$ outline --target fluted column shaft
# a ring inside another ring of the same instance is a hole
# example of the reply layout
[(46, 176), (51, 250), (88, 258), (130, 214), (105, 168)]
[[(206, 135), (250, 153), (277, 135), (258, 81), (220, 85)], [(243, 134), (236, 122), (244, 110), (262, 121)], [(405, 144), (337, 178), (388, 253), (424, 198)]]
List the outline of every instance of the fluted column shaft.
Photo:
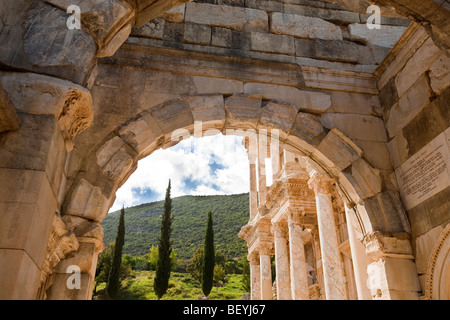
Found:
[(260, 274), (261, 278), (260, 282), (261, 290), (261, 300), (272, 300), (272, 283), (270, 250), (266, 248), (262, 248), (260, 251)]
[(277, 296), (278, 300), (291, 300), (290, 277), (288, 249), (285, 229), (285, 225), (281, 223), (277, 223), (273, 225), (274, 229), (274, 238), (275, 250), (276, 274)]
[(309, 300), (308, 285), (308, 275), (304, 248), (303, 233), (302, 228), (296, 216), (292, 214), (288, 218), (289, 238), (290, 264), (291, 288), (291, 295), (293, 300)]
[(261, 283), (260, 266), (260, 261), (259, 256), (256, 252), (248, 257), (250, 268), (250, 278), (251, 296), (251, 300), (261, 300), (261, 288), (260, 281)]
[(331, 189), (332, 181), (317, 173), (314, 173), (308, 183), (309, 187), (314, 190), (316, 202), (318, 227), (319, 233), (323, 270), (326, 300), (342, 300), (346, 299), (345, 284), (336, 229), (331, 198)]

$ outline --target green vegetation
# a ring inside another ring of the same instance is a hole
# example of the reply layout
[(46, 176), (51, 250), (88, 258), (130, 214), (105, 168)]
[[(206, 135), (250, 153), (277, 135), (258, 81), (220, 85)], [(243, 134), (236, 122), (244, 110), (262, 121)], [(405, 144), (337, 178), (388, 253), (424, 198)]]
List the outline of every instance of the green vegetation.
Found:
[[(153, 289), (155, 272), (153, 271), (134, 271), (131, 277), (129, 277), (122, 281), (122, 285), (119, 291), (117, 298), (123, 300), (157, 300), (157, 297)], [(190, 274), (184, 273), (172, 272), (169, 287), (166, 293), (160, 300), (197, 300), (198, 297), (203, 295), (200, 284), (191, 277)], [(243, 275), (237, 274), (231, 274), (228, 281), (223, 287), (214, 287), (209, 295), (209, 300), (240, 300), (245, 292), (242, 288), (241, 279)], [(97, 292), (93, 297), (94, 300), (101, 300), (106, 299), (105, 290), (105, 283), (100, 283), (97, 288)]]
[[(203, 196), (185, 196), (172, 199), (172, 213), (173, 217), (172, 230), (173, 248), (181, 259), (191, 259), (197, 249), (203, 246), (206, 224), (205, 214), (211, 210), (214, 214), (215, 249), (222, 252), (228, 258), (240, 257), (247, 254), (246, 242), (237, 236), (242, 226), (248, 222), (249, 216), (249, 201), (248, 194), (240, 194), (238, 195)], [(160, 201), (129, 208), (126, 208), (125, 227), (126, 225), (125, 243), (122, 253), (137, 257), (148, 253), (152, 245), (157, 246), (160, 233), (161, 218), (165, 201)], [(116, 233), (120, 211), (109, 213), (102, 223), (104, 230), (104, 241), (106, 245), (114, 241)]]
[[(205, 235), (204, 248), (203, 260), (202, 267), (202, 290), (205, 296), (208, 296), (212, 289), (214, 277), (215, 265), (214, 240), (213, 222), (212, 217), (212, 213), (210, 210), (208, 213), (206, 233)], [(222, 272), (218, 268), (217, 272)]]
[[(225, 196), (186, 196), (170, 200), (170, 183), (166, 193), (170, 201), (162, 201), (143, 205), (127, 209), (127, 214), (121, 222), (118, 212), (110, 213), (103, 223), (105, 240), (109, 245), (99, 256), (95, 280), (94, 299), (105, 299), (109, 298), (139, 300), (151, 300), (160, 298), (166, 300), (177, 300), (196, 299), (200, 296), (208, 295), (209, 299), (227, 300), (234, 299), (241, 299), (243, 293), (247, 293), (246, 276), (242, 274), (244, 270), (247, 250), (245, 242), (237, 237), (240, 228), (248, 222), (248, 194)], [(113, 296), (107, 294), (108, 276), (111, 272), (114, 258), (115, 244), (112, 240), (117, 224), (122, 228), (126, 228), (122, 259), (118, 274), (119, 281), (117, 294)], [(204, 288), (202, 278), (204, 262), (213, 262), (209, 267), (209, 285)], [(167, 282), (161, 290), (158, 285), (158, 269), (167, 271)], [(166, 260), (163, 267), (159, 266), (159, 262), (163, 259), (160, 250), (161, 246), (165, 246)], [(204, 252), (210, 252), (212, 257), (204, 259)], [(210, 210), (215, 213), (213, 222)], [(204, 217), (208, 211), (208, 223)]]
[(166, 192), (164, 206), (164, 210), (161, 223), (161, 234), (159, 240), (158, 253), (158, 257), (156, 265), (156, 275), (154, 281), (154, 290), (158, 297), (158, 301), (165, 294), (168, 288), (169, 281), (170, 277), (171, 267), (172, 269), (171, 262), (172, 262), (171, 257), (172, 250), (171, 245), (172, 220), (171, 211), (171, 206), (172, 201), (170, 196), (171, 186), (170, 179)]
[(106, 290), (108, 297), (113, 298), (117, 295), (119, 289), (120, 279), (119, 280), (121, 270), (122, 256), (122, 250), (124, 245), (125, 231), (124, 219), (125, 211), (122, 207), (120, 216), (116, 239), (112, 256), (112, 260), (111, 265), (109, 272)]

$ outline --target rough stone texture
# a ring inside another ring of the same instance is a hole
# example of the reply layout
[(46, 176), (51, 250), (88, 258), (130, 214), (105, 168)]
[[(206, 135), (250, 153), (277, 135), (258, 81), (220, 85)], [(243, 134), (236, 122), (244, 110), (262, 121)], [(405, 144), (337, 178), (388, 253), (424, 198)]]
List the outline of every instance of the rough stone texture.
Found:
[(450, 85), (450, 58), (442, 53), (441, 56), (431, 65), (429, 74), (430, 80), (430, 85), (434, 93), (438, 95), (442, 94), (445, 89)]
[(342, 33), (339, 27), (331, 23), (325, 21), (319, 18), (314, 18), (298, 15), (282, 13), (271, 13), (271, 32), (278, 34), (286, 34), (301, 38), (315, 38), (327, 40), (342, 40)]
[[(191, 22), (219, 27), (225, 27), (237, 30), (256, 31), (267, 31), (268, 27), (268, 16), (265, 11), (252, 9), (228, 6), (218, 6), (201, 3), (187, 3), (185, 17), (186, 22)], [(208, 11), (208, 15), (204, 13)]]
[(406, 29), (406, 27), (392, 26), (384, 26), (380, 29), (369, 29), (366, 24), (350, 24), (349, 27), (349, 34), (351, 40), (357, 40), (362, 41), (370, 45), (374, 45), (378, 46), (391, 48), (398, 40), (402, 36)]
[(264, 99), (269, 99), (291, 104), (297, 106), (300, 110), (313, 113), (324, 113), (331, 107), (331, 100), (329, 95), (325, 93), (301, 90), (293, 87), (280, 86), (260, 83), (246, 83), (244, 86), (244, 93), (250, 95), (259, 96)]
[(19, 118), (12, 104), (7, 95), (4, 91), (0, 81), (0, 133), (7, 131), (13, 130), (17, 130), (19, 128), (20, 122)]
[(428, 39), (413, 56), (407, 63), (401, 72), (397, 76), (395, 82), (399, 96), (402, 96), (416, 81), (424, 72), (428, 70), (433, 63), (439, 56), (441, 52), (433, 43), (431, 39)]

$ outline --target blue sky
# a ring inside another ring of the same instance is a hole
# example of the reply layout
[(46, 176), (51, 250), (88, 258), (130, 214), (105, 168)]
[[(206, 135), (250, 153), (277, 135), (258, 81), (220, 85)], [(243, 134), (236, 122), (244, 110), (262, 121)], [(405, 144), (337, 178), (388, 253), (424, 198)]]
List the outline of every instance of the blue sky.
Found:
[(139, 161), (138, 168), (123, 186), (117, 191), (116, 200), (110, 211), (119, 210), (123, 206), (128, 207), (148, 202), (163, 200), (169, 177), (173, 183), (171, 192), (172, 198), (184, 195), (200, 195), (233, 194), (249, 192), (249, 169), (247, 153), (241, 142), (243, 137), (217, 135), (202, 138), (192, 138), (182, 141), (175, 146), (166, 150), (159, 149), (149, 156)]

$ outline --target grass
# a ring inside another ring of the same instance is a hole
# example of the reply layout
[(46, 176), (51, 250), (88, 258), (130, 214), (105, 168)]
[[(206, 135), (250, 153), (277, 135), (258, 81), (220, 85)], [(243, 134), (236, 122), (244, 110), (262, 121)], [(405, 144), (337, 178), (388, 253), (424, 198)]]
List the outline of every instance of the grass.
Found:
[[(132, 276), (122, 281), (119, 293), (118, 300), (157, 300), (153, 287), (155, 271), (133, 271)], [(172, 272), (167, 293), (162, 298), (162, 300), (197, 300), (199, 296), (203, 296), (200, 283), (192, 278), (188, 273), (178, 273)], [(209, 297), (210, 300), (240, 300), (245, 292), (242, 288), (241, 281), (242, 275), (233, 274), (228, 276), (229, 280), (223, 287), (213, 287)], [(106, 300), (105, 290), (106, 284), (102, 283), (97, 286), (96, 294), (92, 298), (96, 300)]]

